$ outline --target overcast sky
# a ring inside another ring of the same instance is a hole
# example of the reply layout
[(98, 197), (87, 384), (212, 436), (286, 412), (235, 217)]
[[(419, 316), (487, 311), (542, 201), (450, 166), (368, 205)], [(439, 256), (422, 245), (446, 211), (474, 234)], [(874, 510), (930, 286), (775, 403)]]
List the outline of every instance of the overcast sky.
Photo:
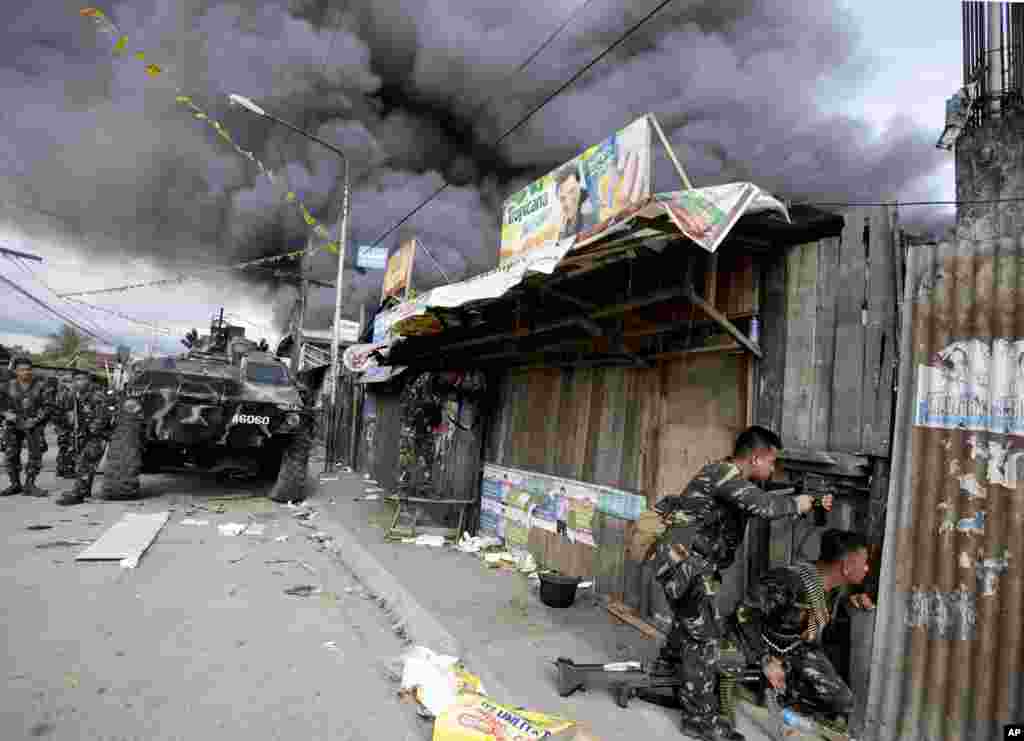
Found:
[[(499, 205), (509, 193), (649, 110), (658, 116), (697, 186), (747, 179), (791, 200), (951, 200), (954, 196), (952, 155), (933, 148), (943, 128), (944, 102), (961, 84), (960, 3), (916, 0), (677, 1), (496, 149), (490, 142), (658, 3), (614, 0), (559, 0), (529, 14), (502, 0), (244, 0), (134, 0), (101, 6), (129, 37), (129, 47), (165, 67), (162, 76), (150, 80), (132, 57), (113, 61), (109, 42), (70, 0), (39, 0), (9, 11), (0, 38), (0, 86), (6, 92), (0, 128), (0, 245), (40, 255), (41, 265), (0, 260), (0, 274), (108, 340), (141, 346), (153, 337), (149, 328), (58, 299), (54, 294), (119, 286), (205, 269), (205, 279), (89, 297), (94, 303), (172, 333), (161, 349), (180, 350), (179, 337), (192, 326), (203, 331), (218, 308), (246, 321), (249, 335), (275, 341), (296, 292), (263, 272), (209, 272), (209, 268), (302, 248), (306, 228), (296, 209), (247, 162), (173, 101), (176, 88), (188, 93), (299, 193), (316, 217), (333, 226), (340, 197), (338, 160), (320, 147), (226, 106), (226, 94), (237, 92), (345, 149), (353, 175), (351, 242), (369, 244), (443, 182), (453, 186), (384, 243), (391, 249), (402, 236), (418, 236), (455, 280), (479, 273), (497, 262)], [(0, 282), (0, 343), (17, 342), (35, 348), (61, 321)], [(379, 297), (381, 272), (350, 273), (345, 283), (347, 316)], [(900, 213), (904, 222), (933, 228), (952, 221), (952, 208), (908, 207)], [(326, 328), (333, 311), (333, 290), (314, 290), (311, 326)], [(571, 24), (520, 74), (514, 70), (571, 14)], [(441, 280), (429, 260), (417, 260), (416, 285), (425, 289)], [(322, 253), (313, 259), (313, 273), (332, 281), (337, 265)], [(655, 188), (674, 188), (663, 166), (655, 171)]]

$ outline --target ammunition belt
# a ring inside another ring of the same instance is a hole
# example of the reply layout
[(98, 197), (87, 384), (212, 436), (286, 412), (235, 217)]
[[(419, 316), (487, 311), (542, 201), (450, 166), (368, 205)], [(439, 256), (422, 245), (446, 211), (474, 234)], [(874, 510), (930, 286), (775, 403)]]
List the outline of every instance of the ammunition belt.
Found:
[(804, 589), (807, 608), (810, 612), (811, 640), (815, 640), (828, 623), (830, 618), (827, 600), (816, 565), (804, 562), (797, 562), (794, 566), (799, 576)]

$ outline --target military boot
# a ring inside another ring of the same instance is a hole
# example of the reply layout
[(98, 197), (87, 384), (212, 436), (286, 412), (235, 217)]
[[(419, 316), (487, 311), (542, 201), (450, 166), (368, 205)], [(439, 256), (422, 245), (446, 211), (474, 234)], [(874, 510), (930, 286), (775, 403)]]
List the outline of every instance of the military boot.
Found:
[(683, 734), (698, 741), (745, 741), (745, 736), (736, 731), (730, 723), (719, 717), (709, 721), (688, 718), (684, 716), (681, 725), (681, 730)]
[(25, 483), (23, 489), (23, 493), (28, 496), (37, 497), (44, 497), (48, 496), (48, 492), (36, 486), (35, 483), (36, 474), (26, 474)]
[(0, 496), (9, 496), (21, 493), (23, 490), (20, 478), (20, 472), (12, 472), (7, 475), (10, 481), (10, 486), (0, 491)]
[(85, 483), (80, 480), (75, 483), (74, 488), (70, 491), (66, 491), (56, 500), (56, 504), (62, 506), (69, 506), (83, 503), (88, 494)]

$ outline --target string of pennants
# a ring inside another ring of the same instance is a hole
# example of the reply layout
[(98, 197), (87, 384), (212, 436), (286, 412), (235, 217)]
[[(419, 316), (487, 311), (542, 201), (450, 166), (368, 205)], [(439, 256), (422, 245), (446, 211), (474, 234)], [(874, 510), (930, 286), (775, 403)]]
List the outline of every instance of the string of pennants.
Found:
[[(307, 253), (312, 254), (324, 248), (335, 254), (340, 254), (339, 242), (331, 241), (328, 229), (318, 221), (292, 190), (288, 190), (284, 197), (285, 202), (295, 204), (299, 210), (305, 223), (324, 243), (313, 247), (237, 265), (230, 269), (238, 269), (253, 265), (296, 257)], [(205, 122), (209, 126), (240, 155), (255, 165), (260, 172), (273, 184), (277, 185), (277, 177), (254, 154), (238, 145), (225, 127), (196, 104), (192, 98), (178, 90), (175, 101), (189, 110), (194, 119)], [(129, 39), (103, 11), (94, 7), (84, 7), (79, 12), (82, 17), (92, 19), (99, 31), (107, 35), (113, 42), (112, 50), (115, 57), (122, 57), (127, 51)], [(121, 291), (135, 288), (178, 283), (188, 280), (193, 276), (179, 276), (172, 279), (146, 282), (110, 289), (68, 295), (81, 295)], [(143, 64), (147, 76), (154, 78), (164, 73), (163, 67), (149, 60), (144, 51), (136, 51), (133, 56)]]

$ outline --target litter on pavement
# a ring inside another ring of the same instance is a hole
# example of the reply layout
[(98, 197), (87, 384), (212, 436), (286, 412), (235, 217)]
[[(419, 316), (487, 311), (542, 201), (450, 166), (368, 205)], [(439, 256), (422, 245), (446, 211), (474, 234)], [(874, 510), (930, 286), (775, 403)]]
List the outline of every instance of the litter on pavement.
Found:
[(119, 560), (123, 567), (135, 568), (142, 555), (150, 546), (171, 515), (168, 511), (150, 514), (134, 513), (127, 513), (86, 550), (76, 556), (76, 560)]
[(180, 521), (180, 525), (201, 526), (205, 526), (209, 524), (209, 520), (200, 520), (189, 517), (190, 518), (185, 518)]
[(245, 530), (245, 535), (255, 536), (259, 536), (264, 535), (266, 526), (261, 523), (255, 523), (249, 525)]
[(460, 551), (473, 554), (478, 553), (489, 548), (500, 547), (502, 544), (501, 540), (495, 537), (487, 536), (471, 536), (467, 533), (463, 533), (462, 537), (457, 546)]
[(417, 545), (433, 547), (443, 547), (445, 544), (445, 538), (440, 535), (423, 535), (413, 538), (403, 539), (403, 543), (413, 544)]
[(75, 547), (84, 545), (88, 545), (94, 541), (83, 539), (72, 539), (74, 540), (61, 539), (44, 543), (36, 544), (36, 549), (43, 549), (63, 547)]
[(52, 529), (54, 527), (51, 525), (47, 525), (37, 524), (35, 525), (29, 525), (26, 529), (31, 531), (46, 530)]
[(432, 741), (497, 741), (507, 739), (526, 739), (549, 738), (561, 741), (600, 741), (587, 730), (574, 721), (557, 716), (539, 713), (495, 702), (489, 698), (479, 677), (466, 670), (456, 657), (437, 654), (424, 646), (416, 646), (402, 657), (401, 689), (403, 696), (415, 698), (420, 714), (435, 719)]
[(327, 641), (322, 644), (322, 647), (328, 650), (333, 651), (337, 651), (338, 647), (335, 641)]
[(284, 590), (284, 594), (291, 596), (308, 597), (314, 594), (318, 594), (321, 590), (317, 587), (312, 585), (298, 585), (300, 586), (291, 587)]
[(378, 494), (369, 494), (365, 496), (360, 498), (359, 497), (355, 498), (355, 501), (376, 501), (380, 498)]
[(281, 535), (276, 537), (274, 540), (276, 542), (284, 542), (288, 540), (288, 536), (286, 533), (285, 535)]
[(226, 523), (218, 525), (218, 529), (221, 535), (230, 536), (236, 536), (241, 534), (245, 530), (247, 526), (241, 523)]

